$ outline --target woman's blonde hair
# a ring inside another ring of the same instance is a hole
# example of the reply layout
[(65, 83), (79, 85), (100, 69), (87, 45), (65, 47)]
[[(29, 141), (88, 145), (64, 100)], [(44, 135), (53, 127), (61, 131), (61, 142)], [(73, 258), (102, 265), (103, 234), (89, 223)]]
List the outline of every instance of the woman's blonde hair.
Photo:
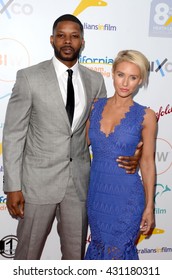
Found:
[(150, 64), (148, 60), (145, 55), (144, 55), (140, 52), (136, 50), (123, 50), (118, 53), (117, 56), (114, 61), (112, 67), (112, 72), (114, 72), (115, 71), (118, 64), (122, 62), (129, 62), (133, 63), (139, 67), (141, 75), (142, 82), (142, 86), (143, 85), (146, 87), (148, 83), (148, 77), (150, 66)]

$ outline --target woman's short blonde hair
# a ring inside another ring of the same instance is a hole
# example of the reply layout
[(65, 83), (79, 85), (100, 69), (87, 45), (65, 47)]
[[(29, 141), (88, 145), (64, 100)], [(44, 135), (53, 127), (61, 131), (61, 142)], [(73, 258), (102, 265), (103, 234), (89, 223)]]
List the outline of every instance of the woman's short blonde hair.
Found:
[(142, 83), (142, 85), (147, 86), (148, 82), (148, 77), (150, 66), (150, 64), (148, 60), (145, 55), (140, 52), (136, 50), (123, 50), (118, 53), (117, 56), (114, 61), (112, 67), (112, 72), (114, 72), (115, 71), (118, 64), (122, 62), (129, 62), (133, 63), (139, 67), (141, 75)]

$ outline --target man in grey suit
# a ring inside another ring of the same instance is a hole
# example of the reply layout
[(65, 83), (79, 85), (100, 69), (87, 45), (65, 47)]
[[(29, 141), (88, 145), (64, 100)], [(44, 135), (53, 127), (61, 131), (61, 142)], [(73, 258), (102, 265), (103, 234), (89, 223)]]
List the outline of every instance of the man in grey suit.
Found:
[[(85, 248), (85, 243), (87, 231), (86, 200), (89, 176), (90, 162), (89, 150), (86, 142), (85, 127), (93, 100), (106, 96), (105, 84), (101, 74), (90, 70), (78, 63), (78, 57), (84, 45), (83, 27), (80, 21), (72, 15), (67, 14), (60, 17), (54, 22), (52, 35), (50, 41), (54, 49), (54, 57), (49, 60), (19, 71), (7, 109), (3, 137), (4, 187), (4, 191), (7, 195), (7, 206), (10, 214), (14, 217), (20, 218), (17, 230), (18, 243), (14, 259), (40, 259), (47, 237), (50, 232), (55, 218), (57, 218), (58, 224), (57, 228), (61, 243), (62, 259), (69, 260), (83, 259)], [(71, 126), (65, 108), (67, 96), (67, 69), (73, 69), (73, 84), (75, 95), (75, 104), (73, 120)]]

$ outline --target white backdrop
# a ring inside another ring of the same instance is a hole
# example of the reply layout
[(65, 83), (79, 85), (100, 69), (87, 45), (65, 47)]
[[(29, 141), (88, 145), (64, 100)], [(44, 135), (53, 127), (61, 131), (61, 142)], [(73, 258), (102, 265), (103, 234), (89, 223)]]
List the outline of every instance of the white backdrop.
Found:
[[(136, 49), (141, 51), (149, 58), (151, 65), (151, 69), (148, 90), (143, 89), (135, 96), (135, 100), (140, 103), (151, 107), (157, 113), (158, 121), (158, 130), (156, 156), (157, 179), (155, 201), (156, 226), (151, 236), (146, 239), (142, 236), (138, 243), (138, 247), (140, 259), (172, 259), (172, 224), (171, 220), (172, 212), (172, 143), (171, 121), (172, 117), (172, 99), (171, 95), (172, 73), (172, 0), (109, 0), (105, 1), (97, 0), (50, 0), (46, 1), (38, 0), (0, 0), (0, 259), (7, 260), (13, 258), (14, 253), (17, 242), (16, 233), (17, 221), (10, 217), (6, 208), (6, 197), (2, 189), (3, 174), (2, 157), (2, 133), (6, 108), (15, 80), (17, 70), (50, 58), (54, 54), (49, 42), (54, 20), (62, 14), (69, 13), (76, 15), (83, 22), (86, 42), (85, 48), (80, 59), (80, 63), (96, 71), (101, 72), (104, 77), (109, 96), (113, 95), (113, 89), (111, 77), (111, 64), (118, 51), (124, 49)], [(56, 221), (43, 252), (42, 259), (60, 259), (59, 239), (56, 233)]]

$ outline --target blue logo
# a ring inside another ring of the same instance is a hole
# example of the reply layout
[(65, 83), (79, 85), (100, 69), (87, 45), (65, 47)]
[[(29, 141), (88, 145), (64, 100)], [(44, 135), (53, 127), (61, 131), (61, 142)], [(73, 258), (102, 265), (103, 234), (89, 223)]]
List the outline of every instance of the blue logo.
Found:
[(2, 5), (2, 9), (0, 10), (0, 14), (1, 14), (5, 13), (9, 19), (10, 17), (11, 19), (11, 16), (8, 10), (8, 8), (10, 5), (14, 0), (11, 0), (7, 1), (6, 5), (3, 0), (0, 0), (0, 4)]
[(7, 198), (4, 196), (0, 196), (0, 204), (6, 204), (6, 202)]
[(151, 62), (150, 65), (150, 71), (153, 72), (155, 71), (156, 73), (160, 73), (161, 76), (164, 77), (166, 72), (169, 73), (171, 73), (172, 71), (172, 62), (168, 61), (167, 57), (166, 59), (165, 57), (162, 61), (158, 59), (155, 59), (157, 60)]
[(155, 198), (154, 199), (156, 204), (156, 202), (158, 197), (160, 197), (165, 193), (171, 191), (171, 189), (166, 185), (160, 184), (156, 184), (155, 187), (156, 187), (156, 191)]
[(165, 208), (158, 207), (157, 204), (158, 199), (168, 192), (172, 190), (166, 185), (160, 184), (156, 184), (155, 187), (156, 187), (156, 191), (154, 199), (155, 203), (155, 207), (154, 211), (155, 215), (162, 215), (167, 213), (167, 209)]

